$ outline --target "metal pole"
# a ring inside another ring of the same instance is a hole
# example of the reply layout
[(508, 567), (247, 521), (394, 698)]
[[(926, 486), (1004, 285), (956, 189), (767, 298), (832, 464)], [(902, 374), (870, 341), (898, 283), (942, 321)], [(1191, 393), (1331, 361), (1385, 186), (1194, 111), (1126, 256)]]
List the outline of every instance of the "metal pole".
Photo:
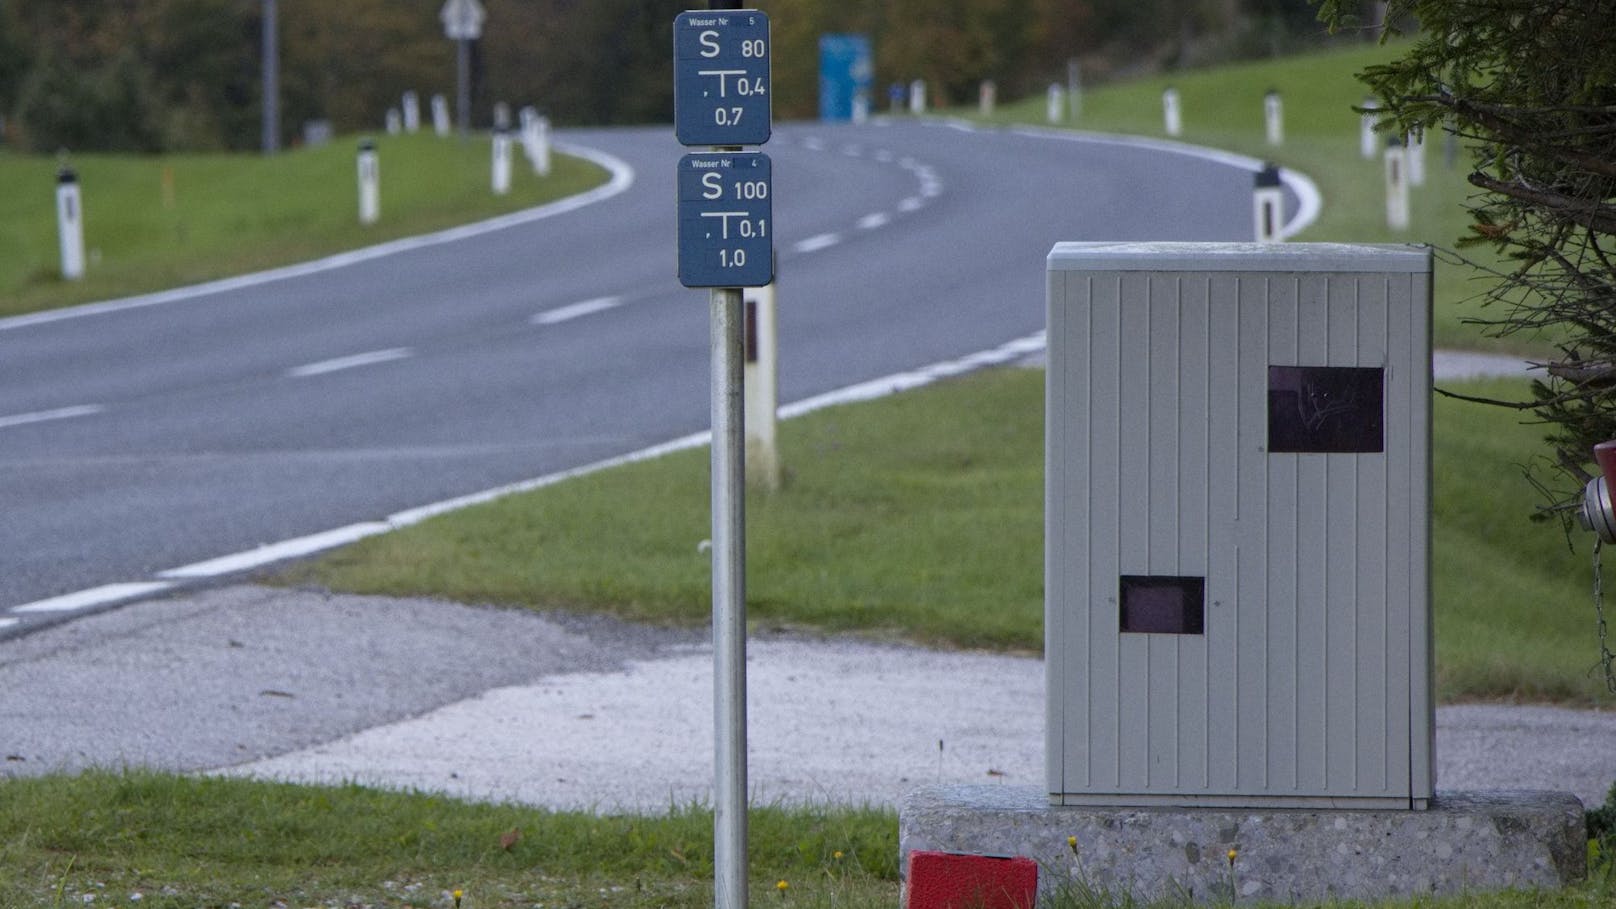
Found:
[(469, 138), (471, 93), (470, 86), (470, 40), (461, 38), (457, 43), (458, 121), (458, 128), (460, 136), (463, 141)]
[(278, 11), (278, 0), (263, 0), (262, 11), (262, 152), (271, 155), (280, 149), (279, 109)]
[[(711, 356), (711, 490), (715, 748), (714, 809), (715, 909), (747, 909), (748, 832), (747, 775), (745, 558), (745, 416), (744, 373), (745, 320), (743, 291), (738, 288), (715, 288), (710, 292)], [(740, 0), (708, 0), (709, 10), (741, 9)]]
[(744, 485), (745, 457), (743, 369), (744, 326), (743, 292), (735, 287), (711, 290), (712, 431), (711, 466), (712, 576), (715, 701), (715, 898), (717, 909), (744, 909), (747, 905), (747, 769)]

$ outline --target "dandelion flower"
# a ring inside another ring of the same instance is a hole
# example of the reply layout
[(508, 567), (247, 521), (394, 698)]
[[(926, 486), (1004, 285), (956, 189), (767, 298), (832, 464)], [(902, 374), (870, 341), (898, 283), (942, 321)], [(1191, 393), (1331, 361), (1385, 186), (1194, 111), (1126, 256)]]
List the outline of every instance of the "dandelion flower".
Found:
[(1069, 835), (1066, 842), (1070, 851), (1076, 854), (1078, 850), (1078, 841), (1076, 835)]
[(833, 858), (839, 861), (844, 858), (844, 853), (840, 850), (836, 850), (833, 854)]
[(782, 879), (776, 883), (777, 891), (783, 895), (785, 891), (790, 887), (786, 880)]
[(461, 906), (461, 902), (463, 897), (463, 890), (457, 889), (452, 892), (452, 894), (454, 905), (457, 909)]
[(1234, 865), (1238, 857), (1238, 850), (1235, 848), (1230, 848), (1226, 854), (1227, 859), (1230, 866)]

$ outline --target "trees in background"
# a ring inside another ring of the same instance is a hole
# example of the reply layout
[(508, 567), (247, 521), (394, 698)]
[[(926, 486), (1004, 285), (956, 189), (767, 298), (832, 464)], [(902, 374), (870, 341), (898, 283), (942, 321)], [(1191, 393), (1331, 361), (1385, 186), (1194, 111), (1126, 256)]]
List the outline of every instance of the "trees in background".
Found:
[[(876, 51), (876, 84), (925, 78), (940, 101), (970, 101), (981, 79), (995, 79), (1004, 97), (1033, 92), (1066, 76), (1066, 60), (1080, 56), (1091, 78), (1277, 51), (1323, 35), (1303, 0), (803, 0), (755, 0), (775, 22), (775, 109), (780, 118), (812, 116), (817, 109), (818, 36), (829, 31), (870, 34)], [(259, 145), (261, 0), (0, 0), (0, 106), (12, 144), (32, 149), (252, 149)], [(483, 0), (489, 23), (474, 52), (475, 121), (486, 124), (494, 101), (538, 105), (560, 123), (620, 124), (671, 120), (671, 22), (681, 9), (704, 7), (702, 0)], [(444, 0), (280, 0), (283, 135), (295, 139), (304, 120), (327, 119), (339, 130), (375, 129), (405, 90), (454, 97), (454, 47), (444, 36), (437, 16)]]
[[(1492, 246), (1510, 266), (1487, 292), (1490, 331), (1552, 342), (1558, 351), (1532, 385), (1532, 400), (1505, 404), (1532, 412), (1548, 426), (1547, 453), (1533, 473), (1564, 514), (1582, 491), (1594, 443), (1616, 437), (1616, 34), (1602, 26), (1616, 16), (1616, 0), (1391, 0), (1390, 15), (1418, 17), (1422, 34), (1397, 61), (1367, 69), (1361, 76), (1403, 131), (1452, 129), (1474, 149), (1469, 182), (1481, 191), (1469, 204), (1475, 225), (1461, 244)], [(1338, 26), (1351, 23), (1338, 2), (1325, 2), (1321, 15)]]

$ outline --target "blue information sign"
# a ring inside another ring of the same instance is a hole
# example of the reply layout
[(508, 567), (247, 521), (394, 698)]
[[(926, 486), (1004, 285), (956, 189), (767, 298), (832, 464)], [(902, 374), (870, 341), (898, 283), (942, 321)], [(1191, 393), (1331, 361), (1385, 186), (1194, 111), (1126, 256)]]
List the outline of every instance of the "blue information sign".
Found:
[(768, 155), (756, 153), (701, 153), (684, 155), (678, 165), (678, 241), (680, 282), (687, 287), (752, 287), (768, 285), (773, 279), (772, 166)]
[(745, 146), (766, 144), (772, 129), (769, 16), (757, 10), (730, 10), (726, 11), (689, 11), (678, 14), (674, 28), (676, 138), (685, 146)]

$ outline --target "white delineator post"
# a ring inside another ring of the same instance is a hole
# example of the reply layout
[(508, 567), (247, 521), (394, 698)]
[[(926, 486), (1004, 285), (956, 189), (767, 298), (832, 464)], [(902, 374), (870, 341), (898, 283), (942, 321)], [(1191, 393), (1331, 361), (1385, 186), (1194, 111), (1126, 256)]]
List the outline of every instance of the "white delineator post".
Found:
[(433, 95), (430, 103), (435, 134), (440, 138), (447, 138), (451, 131), (451, 124), (448, 100), (443, 94), (439, 93)]
[(1283, 187), (1279, 167), (1270, 163), (1255, 174), (1253, 196), (1254, 236), (1257, 243), (1272, 243), (1280, 241), (1280, 231), (1283, 224)]
[(979, 92), (979, 112), (981, 116), (987, 117), (993, 115), (996, 105), (996, 83), (992, 80), (984, 80), (980, 83)]
[(418, 133), (420, 126), (420, 108), (418, 95), (415, 91), (411, 90), (403, 93), (401, 101), (405, 131), (411, 134)]
[(504, 128), (496, 128), (493, 133), (492, 142), (491, 171), (491, 189), (495, 195), (507, 195), (511, 187), (511, 171), (510, 136)]
[(1407, 149), (1408, 183), (1414, 187), (1424, 186), (1426, 180), (1424, 132), (1420, 130), (1408, 135), (1407, 140)]
[(910, 86), (909, 98), (910, 112), (917, 115), (925, 112), (927, 108), (926, 87), (925, 81), (920, 79), (914, 79)]
[(63, 165), (58, 172), (56, 199), (61, 267), (62, 277), (67, 280), (81, 280), (85, 273), (85, 256), (83, 228), (82, 196), (76, 173), (70, 168)]
[(1051, 83), (1047, 91), (1046, 112), (1046, 119), (1051, 124), (1061, 123), (1065, 118), (1065, 90), (1057, 83)]
[(505, 130), (509, 130), (511, 126), (511, 116), (510, 105), (506, 102), (500, 101), (495, 104), (493, 110), (494, 124), (496, 129)]
[(1384, 165), (1386, 200), (1386, 221), (1388, 228), (1397, 231), (1407, 230), (1410, 222), (1410, 202), (1406, 151), (1399, 137), (1393, 136), (1388, 139), (1384, 156)]
[(1177, 88), (1169, 87), (1162, 92), (1162, 101), (1165, 133), (1170, 137), (1179, 137), (1182, 132), (1181, 99)]
[(781, 463), (777, 445), (777, 347), (775, 283), (763, 287), (747, 289), (744, 294), (746, 313), (745, 362), (744, 370), (746, 450), (745, 465), (748, 485), (771, 492), (779, 491), (782, 481)]
[(1362, 158), (1366, 160), (1373, 160), (1376, 156), (1380, 144), (1377, 140), (1376, 129), (1379, 119), (1379, 102), (1372, 97), (1365, 100), (1363, 107), (1365, 109), (1360, 118), (1360, 153)]
[(387, 109), (385, 117), (385, 128), (388, 135), (399, 135), (402, 131), (402, 118), (398, 109), (394, 108)]
[(869, 93), (865, 90), (859, 90), (853, 99), (852, 120), (855, 124), (863, 124), (868, 121), (871, 107)]
[(363, 225), (371, 225), (379, 221), (379, 164), (375, 143), (367, 138), (359, 143), (357, 157), (358, 205), (359, 222)]
[(1283, 105), (1280, 93), (1276, 90), (1269, 90), (1264, 97), (1264, 104), (1266, 139), (1269, 145), (1278, 146), (1283, 143)]
[(525, 152), (537, 176), (548, 176), (551, 171), (551, 155), (550, 126), (548, 118), (540, 115), (534, 107), (524, 107), (521, 112), (523, 142)]

